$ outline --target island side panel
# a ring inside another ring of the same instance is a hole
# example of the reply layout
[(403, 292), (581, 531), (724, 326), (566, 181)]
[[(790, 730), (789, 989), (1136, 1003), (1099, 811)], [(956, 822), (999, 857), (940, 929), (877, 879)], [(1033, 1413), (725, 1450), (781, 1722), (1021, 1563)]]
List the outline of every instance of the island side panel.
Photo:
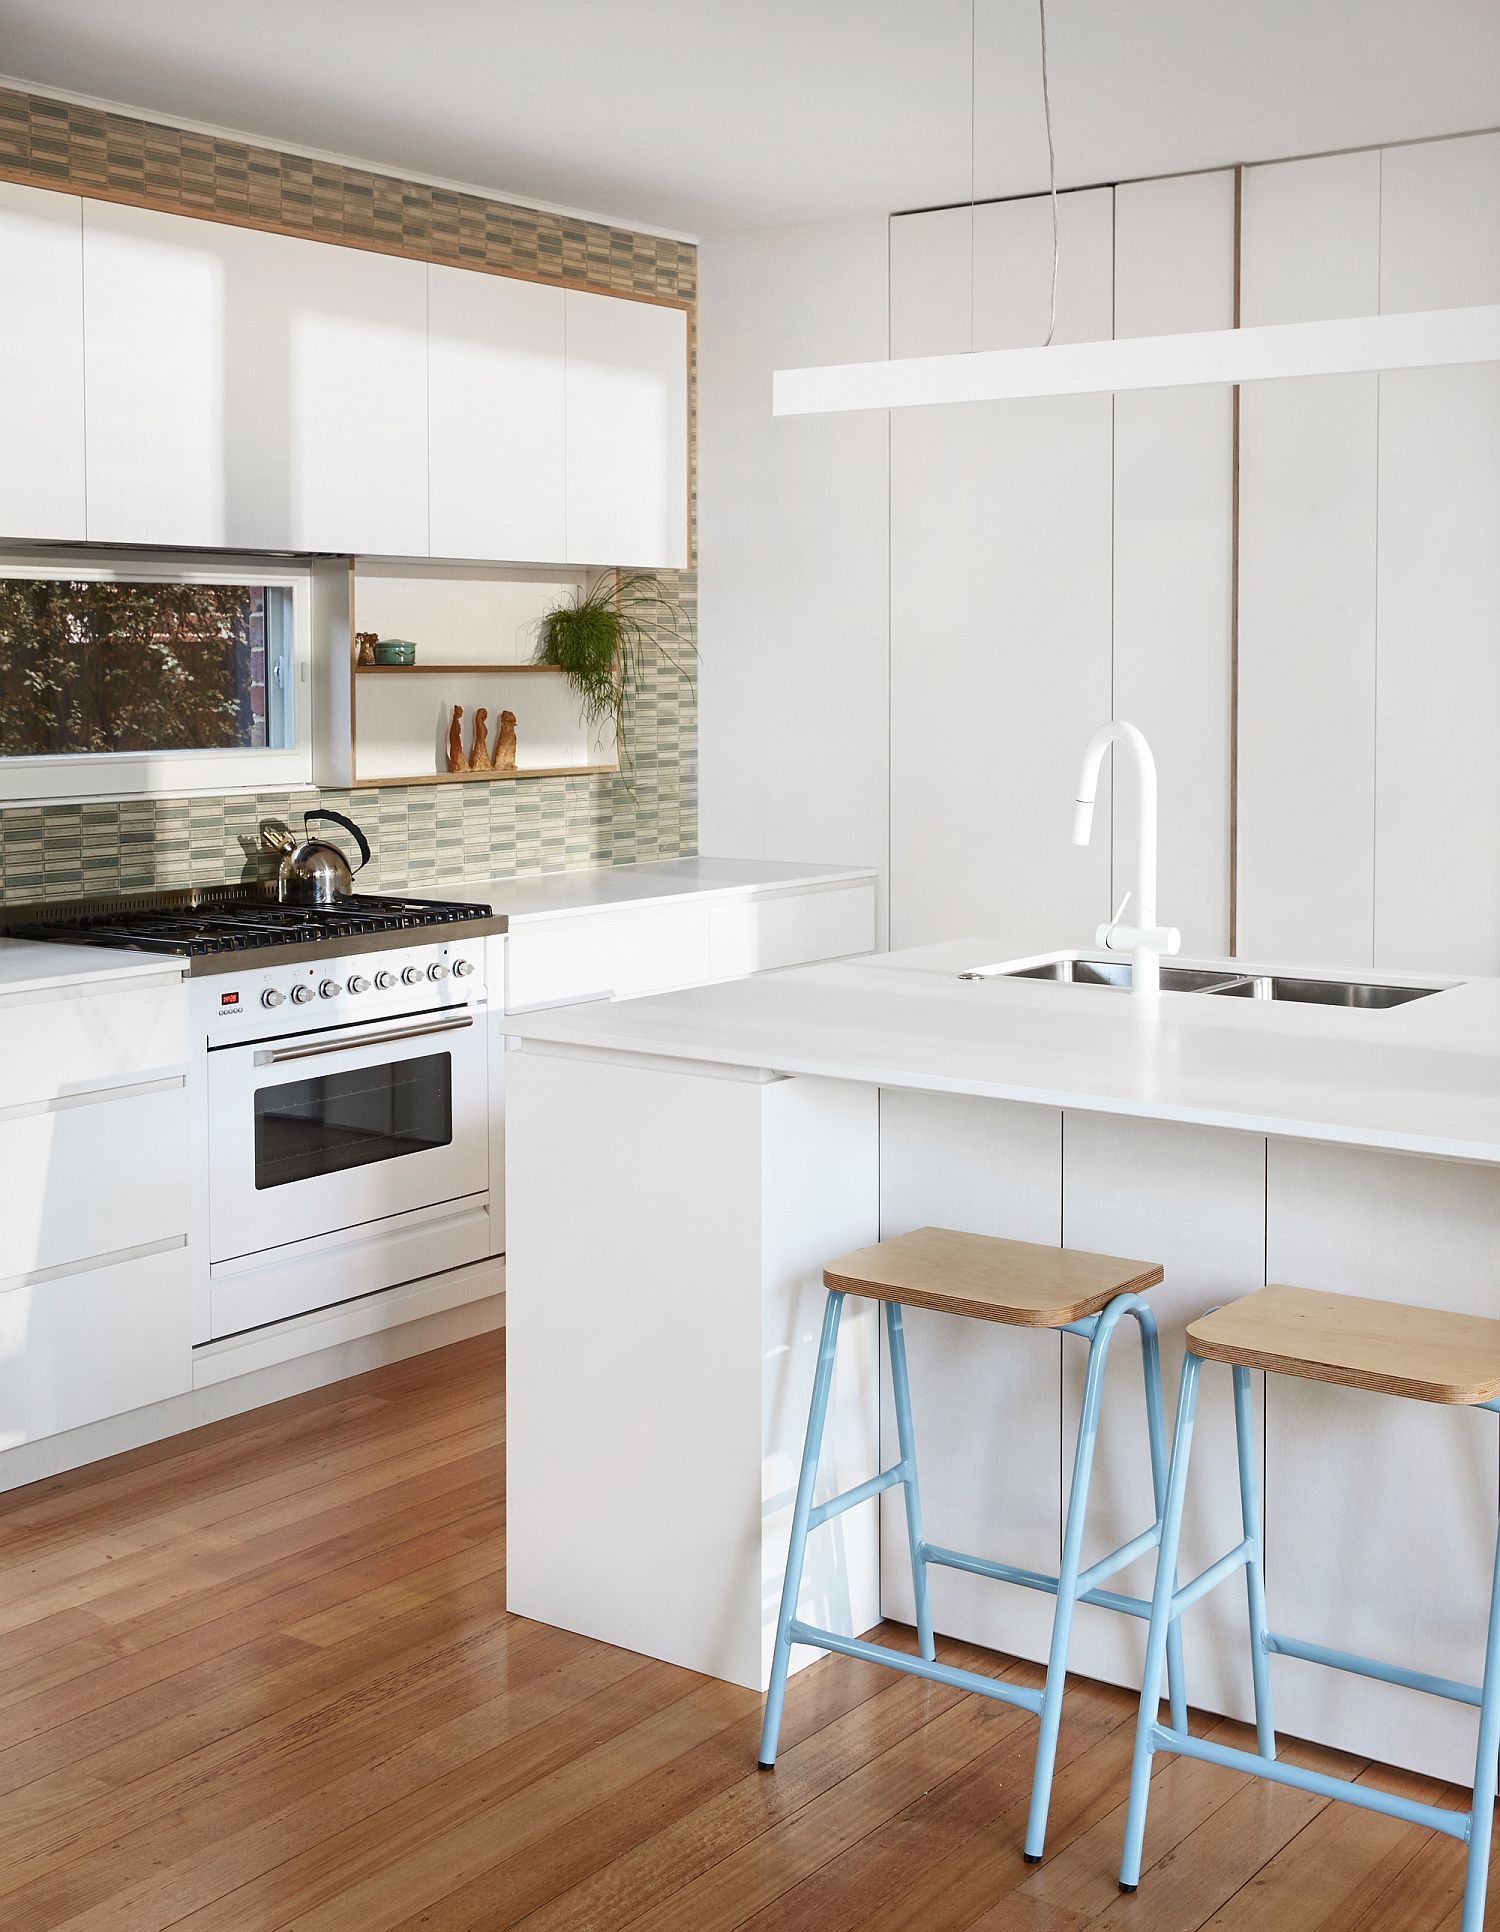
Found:
[[(1056, 1334), (913, 1310), (905, 1315), (926, 1536), (932, 1543), (1045, 1571), (1056, 1571), (1060, 1548), (1060, 1355), (1064, 1339)], [(881, 1092), (881, 1231), (883, 1239), (929, 1224), (1056, 1246), (1061, 1226), (1061, 1117), (1056, 1110), (977, 1098), (886, 1089)], [(1046, 1656), (1054, 1600), (1042, 1594), (936, 1567), (929, 1574), (937, 1630), (1029, 1659)], [(882, 1606), (886, 1615), (909, 1623), (914, 1617), (904, 1515), (897, 1491), (883, 1498)], [(898, 1457), (887, 1369), (882, 1424), (884, 1460)]]
[[(1267, 1592), (1272, 1629), (1477, 1684), (1480, 1680), (1500, 1489), (1496, 1416), (1273, 1376), (1267, 1378)], [(1490, 1168), (1273, 1140), (1269, 1149), (1267, 1211), (1268, 1277), (1277, 1282), (1500, 1317), (1500, 1174)], [(1273, 1665), (1278, 1724), (1289, 1732), (1467, 1785), (1473, 1779), (1476, 1714), (1471, 1708), (1286, 1659)], [(1205, 1399), (1214, 1397), (1212, 1369), (1204, 1371)]]
[[(1214, 1305), (1252, 1292), (1264, 1283), (1264, 1140), (1256, 1135), (1069, 1111), (1064, 1121), (1064, 1239), (1068, 1246), (1158, 1262), (1166, 1270), (1164, 1282), (1146, 1292), (1161, 1334), (1167, 1427), (1171, 1430), (1188, 1322)], [(1091, 1562), (1129, 1539), (1154, 1520), (1137, 1326), (1127, 1319), (1117, 1330), (1107, 1366), (1084, 1555)], [(1230, 1377), (1207, 1371), (1195, 1430), (1179, 1570), (1186, 1580), (1242, 1539)], [(1236, 1579), (1189, 1612), (1183, 1629), (1189, 1697), (1194, 1706), (1243, 1718), (1252, 1712), (1245, 1588)], [(1072, 1642), (1071, 1665), (1085, 1675), (1139, 1689), (1146, 1625), (1132, 1618), (1080, 1605)], [(1063, 1434), (1068, 1446), (1076, 1439), (1088, 1345), (1076, 1340), (1064, 1355)], [(1155, 1577), (1154, 1553), (1117, 1574), (1108, 1587), (1149, 1600)], [(1254, 1384), (1257, 1462), (1261, 1446), (1262, 1376)]]
[[(875, 1236), (877, 1150), (874, 1091), (631, 1060), (524, 1048), (507, 1056), (508, 1311), (507, 1370), (508, 1602), (512, 1611), (753, 1688), (763, 1688), (774, 1607), (769, 1577), (785, 1558), (785, 1468), (805, 1425), (824, 1261)], [(873, 1510), (853, 1512), (813, 1539), (806, 1598), (856, 1633), (877, 1619)], [(869, 1322), (854, 1325), (832, 1426), (841, 1468), (857, 1481), (874, 1470), (873, 1347)], [(854, 1473), (862, 1430), (870, 1464)]]

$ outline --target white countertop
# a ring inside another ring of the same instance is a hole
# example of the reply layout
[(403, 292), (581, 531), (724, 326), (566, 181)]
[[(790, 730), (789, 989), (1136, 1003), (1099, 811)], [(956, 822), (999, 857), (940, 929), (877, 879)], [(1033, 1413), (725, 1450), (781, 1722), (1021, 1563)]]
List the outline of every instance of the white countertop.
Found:
[[(537, 1011), (513, 1019), (522, 1039), (1216, 1126), (1266, 1134), (1500, 1164), (1500, 979), (1467, 978), (1430, 997), (1389, 1009), (1357, 1010), (1169, 992), (1150, 1002), (1113, 989), (1017, 980), (962, 981), (961, 968), (1030, 957), (1039, 949), (990, 936), (911, 951), (791, 969), (666, 995)], [(1435, 977), (1344, 969), (1334, 976), (1431, 985)], [(1263, 962), (1182, 961), (1249, 971)], [(1332, 972), (1278, 961), (1278, 972)]]
[(595, 867), (528, 876), (467, 880), (438, 887), (409, 887), (409, 895), (486, 902), (513, 922), (585, 913), (598, 909), (650, 905), (684, 897), (733, 896), (770, 890), (816, 887), (874, 879), (874, 869), (769, 861), (698, 857), (678, 860)]
[(0, 937), (0, 997), (45, 991), (77, 989), (112, 980), (167, 975), (182, 977), (188, 962), (170, 955), (148, 954), (127, 949), (53, 943)]

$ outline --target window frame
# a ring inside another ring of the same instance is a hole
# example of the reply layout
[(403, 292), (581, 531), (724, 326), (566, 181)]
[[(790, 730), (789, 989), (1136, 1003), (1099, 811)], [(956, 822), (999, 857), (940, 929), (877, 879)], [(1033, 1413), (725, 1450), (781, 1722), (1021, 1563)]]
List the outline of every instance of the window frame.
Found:
[(7, 806), (283, 791), (312, 785), (313, 750), (311, 608), (311, 566), (288, 558), (60, 549), (6, 549), (0, 552), (0, 578), (195, 584), (247, 584), (291, 591), (291, 691), (281, 699), (290, 709), (291, 741), (286, 747), (70, 753), (35, 756), (0, 756), (0, 804)]

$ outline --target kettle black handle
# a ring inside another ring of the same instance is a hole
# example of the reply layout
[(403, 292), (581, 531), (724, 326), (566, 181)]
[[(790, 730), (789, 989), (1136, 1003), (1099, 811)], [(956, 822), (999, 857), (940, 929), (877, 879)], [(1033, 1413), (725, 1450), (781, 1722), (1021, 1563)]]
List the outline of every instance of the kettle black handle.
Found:
[(314, 819), (331, 821), (350, 833), (357, 843), (361, 855), (360, 864), (354, 870), (361, 870), (371, 859), (371, 849), (364, 834), (351, 819), (334, 811), (323, 809), (314, 809), (304, 813), (304, 828)]

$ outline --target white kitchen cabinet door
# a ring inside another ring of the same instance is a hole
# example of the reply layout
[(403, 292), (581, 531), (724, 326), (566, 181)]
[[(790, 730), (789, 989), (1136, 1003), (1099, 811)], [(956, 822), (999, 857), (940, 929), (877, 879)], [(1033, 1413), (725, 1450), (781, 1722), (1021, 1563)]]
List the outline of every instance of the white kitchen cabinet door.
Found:
[[(1227, 947), (1231, 712), (1230, 670), (1233, 431), (1232, 391), (1216, 387), (1119, 394), (1114, 400), (1114, 708), (1141, 728), (1152, 746), (1161, 778), (1159, 916), (1182, 931), (1184, 952), (1221, 953)], [(1115, 191), (1114, 334), (1118, 338), (1233, 326), (1234, 182), (1230, 171), (1124, 184)], [(1117, 758), (1113, 776), (1115, 900), (1134, 882), (1137, 783), (1133, 765)]]
[(0, 538), (80, 539), (85, 535), (82, 241), (79, 197), (0, 182), (0, 450)]
[(187, 1393), (192, 1385), (188, 1248), (183, 1245), (113, 1264), (0, 1289), (0, 1451)]
[(688, 563), (688, 486), (687, 315), (681, 308), (570, 289), (566, 291), (566, 374), (567, 562), (671, 569)]
[[(1378, 625), (1376, 699), (1375, 966), (1492, 974), (1500, 970), (1500, 817), (1493, 804), (1493, 747), (1500, 724), (1500, 370), (1494, 364), (1391, 373), (1379, 377)], [(1500, 302), (1500, 134), (1386, 150), (1382, 155), (1381, 310), (1389, 312)]]
[(427, 549), (426, 277), (424, 264), (260, 231), (104, 203), (89, 203), (84, 211), (85, 359), (87, 386), (88, 535), (92, 541), (425, 554)]
[[(1241, 390), (1239, 636), (1238, 950), (1242, 956), (1362, 965), (1371, 963), (1374, 884), (1378, 377), (1372, 374), (1251, 383)], [(1246, 326), (1374, 314), (1379, 300), (1380, 155), (1369, 152), (1246, 169), (1242, 180), (1242, 322)]]
[[(1063, 944), (1085, 942), (1111, 909), (1109, 794), (1101, 799), (1090, 850), (1072, 847), (1067, 833), (1079, 762), (1089, 735), (1111, 715), (1112, 398), (1106, 395), (898, 410), (891, 416), (891, 777), (890, 944), (899, 948), (1007, 926)], [(970, 218), (967, 209), (899, 218), (891, 223), (891, 349), (897, 357), (960, 351), (971, 346)], [(983, 350), (1039, 343), (1047, 330), (1052, 230), (1045, 200), (980, 207), (974, 221), (973, 345)], [(1111, 326), (1111, 193), (1103, 189), (1062, 196), (1058, 341), (1108, 338)]]
[(428, 265), (429, 370), (430, 548), (434, 556), (558, 562), (566, 555), (565, 480), (564, 290), (555, 287), (442, 265)]

